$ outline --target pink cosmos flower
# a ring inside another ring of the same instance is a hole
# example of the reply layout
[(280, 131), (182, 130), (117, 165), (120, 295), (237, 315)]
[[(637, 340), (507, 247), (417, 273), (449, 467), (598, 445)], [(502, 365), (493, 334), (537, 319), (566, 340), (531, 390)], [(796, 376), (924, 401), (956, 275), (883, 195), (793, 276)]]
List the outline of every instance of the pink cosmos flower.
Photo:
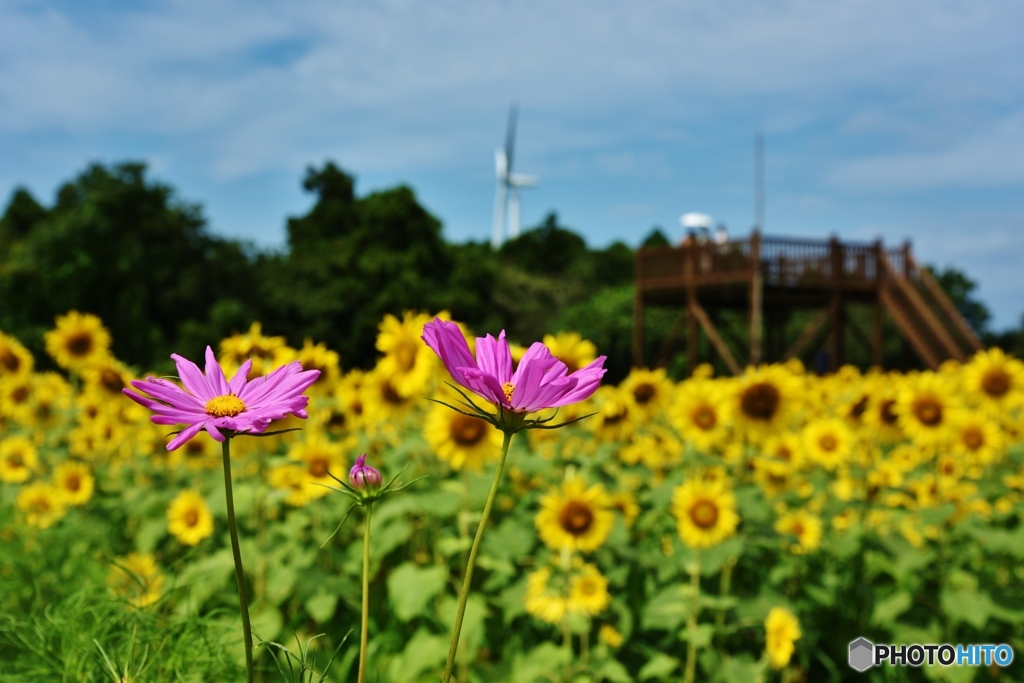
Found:
[(354, 465), (350, 470), (350, 482), (353, 487), (358, 489), (373, 488), (379, 487), (382, 482), (382, 476), (380, 471), (366, 464), (366, 454), (361, 454), (357, 459)]
[(601, 356), (585, 367), (569, 375), (566, 365), (551, 354), (550, 350), (540, 342), (530, 345), (513, 373), (511, 353), (503, 330), (495, 340), (490, 334), (476, 341), (477, 358), (473, 357), (459, 327), (454, 323), (435, 318), (432, 322), (426, 324), (422, 338), (429, 347), (437, 353), (456, 382), (498, 406), (516, 413), (527, 413), (572, 404), (586, 399), (595, 392), (606, 370), (603, 366), (606, 356)]
[(151, 377), (131, 381), (131, 385), (149, 397), (124, 389), (123, 393), (136, 402), (155, 412), (150, 421), (163, 425), (188, 424), (166, 447), (172, 452), (204, 429), (217, 441), (223, 442), (226, 437), (221, 431), (258, 434), (265, 431), (272, 421), (293, 415), (305, 420), (308, 397), (301, 395), (320, 375), (320, 370), (303, 370), (300, 362), (296, 361), (275, 370), (268, 375), (247, 381), (252, 362), (247, 359), (229, 382), (216, 359), (209, 345), (206, 349), (205, 376), (196, 364), (176, 354), (170, 355), (176, 364), (184, 390), (168, 380)]

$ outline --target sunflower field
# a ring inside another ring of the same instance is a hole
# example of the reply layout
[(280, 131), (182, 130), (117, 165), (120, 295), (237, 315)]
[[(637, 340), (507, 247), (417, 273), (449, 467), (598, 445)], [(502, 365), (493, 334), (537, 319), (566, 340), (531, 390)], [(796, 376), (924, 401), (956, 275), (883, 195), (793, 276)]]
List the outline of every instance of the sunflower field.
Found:
[[(557, 412), (560, 429), (528, 429), (514, 437), (478, 555), (452, 679), (459, 682), (609, 682), (1024, 681), (1023, 665), (880, 667), (859, 675), (847, 665), (848, 644), (860, 636), (882, 643), (1005, 643), (1024, 653), (1024, 363), (993, 349), (938, 370), (901, 374), (843, 368), (832, 376), (813, 376), (797, 362), (748, 368), (741, 377), (715, 377), (706, 365), (681, 382), (644, 368)], [(473, 535), (488, 497), (504, 435), (487, 421), (450, 408), (461, 399), (443, 362), (421, 338), (432, 315), (412, 311), (380, 321), (375, 368), (347, 371), (337, 353), (310, 340), (297, 349), (255, 324), (213, 347), (229, 377), (250, 360), (249, 380), (296, 362), (321, 374), (308, 389), (308, 418), (277, 419), (266, 437), (234, 437), (230, 455), (205, 431), (168, 450), (174, 426), (152, 424), (150, 411), (123, 395), (133, 381), (156, 373), (127, 367), (110, 354), (110, 335), (96, 317), (69, 311), (45, 337), (46, 350), (62, 372), (42, 371), (20, 341), (0, 332), (0, 681), (239, 681), (246, 676), (222, 459), (230, 459), (258, 681), (355, 681), (360, 647), (366, 514), (340, 486), (359, 455), (397, 485), (373, 506), (368, 546), (367, 682), (438, 681), (444, 669)], [(600, 350), (577, 334), (561, 332), (542, 341), (571, 373), (593, 362)], [(511, 346), (516, 363), (526, 348)]]

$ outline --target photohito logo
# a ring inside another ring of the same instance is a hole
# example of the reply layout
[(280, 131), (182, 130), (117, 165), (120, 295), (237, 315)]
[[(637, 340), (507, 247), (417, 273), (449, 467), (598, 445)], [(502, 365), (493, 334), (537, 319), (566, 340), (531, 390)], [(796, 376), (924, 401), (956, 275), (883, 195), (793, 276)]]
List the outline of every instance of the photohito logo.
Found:
[(875, 644), (860, 636), (849, 644), (849, 666), (859, 672), (863, 672), (872, 667), (885, 663), (894, 666), (909, 666), (918, 667), (924, 664), (948, 666), (989, 666), (994, 665), (1005, 667), (1013, 662), (1014, 654), (1013, 648), (1006, 644), (979, 644), (963, 645), (941, 644), (911, 644), (907, 645)]

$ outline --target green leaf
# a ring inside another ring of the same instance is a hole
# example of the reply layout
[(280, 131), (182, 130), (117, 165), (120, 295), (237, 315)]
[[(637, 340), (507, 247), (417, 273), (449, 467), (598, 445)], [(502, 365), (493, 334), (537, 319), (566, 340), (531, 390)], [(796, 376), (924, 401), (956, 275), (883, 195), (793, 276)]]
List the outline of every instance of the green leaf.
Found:
[(693, 601), (681, 585), (672, 585), (662, 591), (651, 598), (643, 612), (641, 619), (641, 626), (643, 630), (659, 630), (674, 631), (691, 614)]
[(319, 591), (307, 600), (304, 605), (307, 612), (318, 624), (325, 624), (332, 618), (336, 610), (338, 599), (338, 595), (328, 593), (323, 591)]
[(969, 589), (944, 589), (940, 594), (940, 603), (944, 611), (953, 622), (965, 622), (979, 629), (983, 628), (992, 613), (992, 601), (987, 594)]
[(536, 683), (540, 680), (545, 681), (551, 681), (551, 673), (558, 671), (570, 660), (570, 653), (563, 648), (547, 641), (526, 653), (519, 653), (515, 655), (511, 676), (510, 683)]
[(698, 624), (692, 632), (688, 629), (684, 629), (680, 634), (680, 638), (687, 642), (693, 641), (698, 648), (704, 647), (710, 644), (714, 633), (714, 626), (711, 624)]
[(441, 566), (419, 567), (410, 561), (399, 566), (390, 573), (387, 580), (389, 602), (396, 616), (403, 621), (408, 621), (423, 612), (429, 601), (437, 595), (444, 586), (448, 571)]
[(449, 643), (447, 637), (432, 634), (425, 629), (420, 629), (412, 637), (401, 654), (393, 659), (389, 664), (387, 680), (394, 681), (416, 681), (425, 673), (433, 669), (441, 669), (446, 661)]
[(885, 626), (888, 625), (907, 610), (911, 605), (913, 601), (912, 595), (906, 591), (899, 591), (880, 600), (875, 604), (871, 620), (873, 624)]
[(674, 672), (679, 665), (679, 660), (675, 658), (662, 653), (654, 653), (647, 662), (641, 669), (638, 675), (638, 680), (643, 681), (654, 679), (661, 681), (669, 680), (669, 676)]
[(140, 526), (135, 539), (135, 546), (138, 552), (143, 553), (152, 553), (158, 544), (167, 534), (167, 521), (165, 517), (161, 516), (145, 520)]
[(727, 658), (722, 662), (720, 671), (722, 679), (727, 683), (756, 683), (760, 680), (764, 667), (762, 663), (753, 660), (747, 656), (739, 656), (741, 657)]
[(536, 541), (536, 531), (530, 526), (524, 525), (519, 519), (511, 518), (506, 520), (494, 528), (489, 530), (482, 543), (482, 549), (484, 554), (497, 558), (512, 560), (530, 554)]
[(283, 620), (279, 610), (275, 606), (265, 603), (255, 605), (251, 608), (250, 615), (251, 629), (254, 636), (258, 636), (260, 640), (268, 641), (275, 640), (280, 633), (283, 625)]
[[(486, 632), (484, 623), (488, 614), (486, 603), (483, 597), (472, 593), (469, 597), (464, 615), (457, 660), (469, 662), (475, 659)], [(445, 633), (453, 633), (458, 604), (457, 599), (451, 596), (445, 596), (440, 607), (441, 620), (445, 625)]]
[(611, 683), (632, 683), (633, 679), (623, 665), (615, 660), (608, 660), (596, 671), (599, 677), (605, 679)]

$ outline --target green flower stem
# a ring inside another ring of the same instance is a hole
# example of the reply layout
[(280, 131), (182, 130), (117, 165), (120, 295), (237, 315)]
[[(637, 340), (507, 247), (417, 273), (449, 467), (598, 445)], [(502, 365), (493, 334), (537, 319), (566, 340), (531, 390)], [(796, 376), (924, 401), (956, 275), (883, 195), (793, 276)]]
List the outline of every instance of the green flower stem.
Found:
[(360, 657), (358, 673), (358, 683), (364, 683), (366, 668), (368, 637), (369, 601), (370, 546), (370, 530), (372, 511), (372, 502), (366, 505), (366, 516), (364, 526), (362, 593), (362, 612), (360, 646)]
[(696, 659), (697, 655), (696, 634), (700, 600), (700, 570), (699, 555), (696, 556), (690, 568), (691, 578), (691, 588), (693, 603), (688, 619), (687, 628), (689, 637), (685, 679), (685, 683), (694, 683), (695, 679)]
[(730, 593), (732, 571), (737, 561), (737, 557), (731, 557), (725, 564), (721, 575), (720, 592), (721, 601), (718, 607), (715, 623), (716, 638), (724, 625), (724, 621), (726, 609), (724, 606), (725, 599)]
[(505, 430), (501, 452), (492, 484), (483, 510), (481, 519), (471, 548), (467, 565), (451, 643), (442, 683), (449, 683), (453, 672), (464, 615), (469, 595), (474, 566), (484, 531), (498, 490), (513, 432)]
[(247, 673), (247, 683), (253, 683), (254, 679), (253, 656), (253, 644), (243, 568), (234, 509), (230, 463), (230, 437), (226, 437), (222, 445), (222, 449), (228, 519), (242, 619)]

